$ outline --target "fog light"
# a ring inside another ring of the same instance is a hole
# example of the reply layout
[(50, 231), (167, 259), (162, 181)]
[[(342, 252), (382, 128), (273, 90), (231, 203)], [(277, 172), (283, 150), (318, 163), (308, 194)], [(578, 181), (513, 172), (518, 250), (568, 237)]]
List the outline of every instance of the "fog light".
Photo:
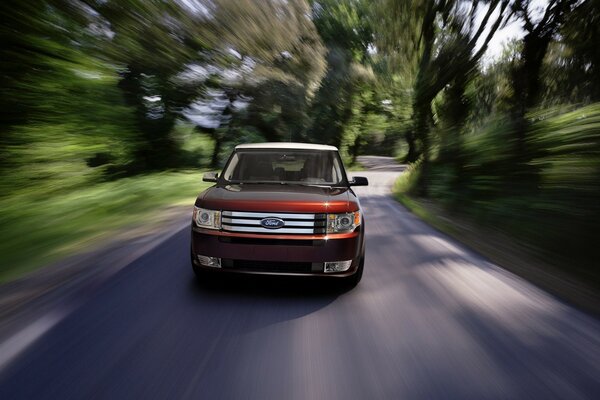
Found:
[(324, 266), (324, 272), (328, 273), (339, 272), (347, 271), (350, 267), (352, 262), (352, 260), (347, 260), (349, 261), (344, 261), (326, 262)]
[(221, 259), (216, 257), (205, 256), (201, 255), (197, 255), (197, 259), (200, 264), (204, 266), (214, 267), (219, 268), (221, 267)]

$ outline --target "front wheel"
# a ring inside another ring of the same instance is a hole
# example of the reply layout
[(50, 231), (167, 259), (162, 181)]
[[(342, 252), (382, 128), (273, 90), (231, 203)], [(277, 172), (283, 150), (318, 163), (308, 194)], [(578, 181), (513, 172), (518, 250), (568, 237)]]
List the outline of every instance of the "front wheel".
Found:
[(363, 254), (358, 267), (357, 270), (352, 276), (345, 278), (345, 282), (349, 289), (356, 287), (361, 280), (362, 278), (364, 267), (364, 263), (365, 259)]
[(208, 272), (199, 267), (195, 265), (194, 259), (194, 255), (190, 247), (190, 259), (192, 268), (195, 275), (198, 281), (202, 282), (206, 280)]

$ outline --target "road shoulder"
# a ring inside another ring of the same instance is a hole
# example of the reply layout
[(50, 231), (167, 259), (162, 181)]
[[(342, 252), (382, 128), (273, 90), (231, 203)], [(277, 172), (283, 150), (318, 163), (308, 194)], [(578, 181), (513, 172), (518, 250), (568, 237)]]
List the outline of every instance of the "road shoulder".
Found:
[(433, 203), (422, 199), (418, 199), (396, 192), (393, 197), (414, 214), (431, 226), (467, 246), (499, 266), (525, 279), (549, 293), (595, 316), (600, 316), (600, 294), (596, 288), (569, 274), (544, 260), (531, 249), (522, 244), (517, 242), (504, 233), (472, 223), (449, 213)]
[[(190, 206), (173, 206), (157, 212), (157, 218), (152, 225), (131, 225), (121, 229), (109, 238), (105, 239), (86, 251), (34, 271), (20, 278), (0, 285), (0, 369), (15, 356), (14, 352), (20, 348), (24, 348), (45, 331), (86, 301), (103, 283), (136, 260), (188, 226), (191, 216)], [(38, 326), (40, 321), (46, 321), (46, 316), (59, 316), (43, 326)]]

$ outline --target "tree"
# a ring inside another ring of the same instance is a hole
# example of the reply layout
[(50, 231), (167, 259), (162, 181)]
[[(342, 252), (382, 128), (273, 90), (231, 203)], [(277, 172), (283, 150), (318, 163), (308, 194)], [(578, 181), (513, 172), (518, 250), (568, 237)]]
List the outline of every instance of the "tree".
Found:
[[(260, 128), (272, 140), (283, 140), (304, 124), (305, 110), (324, 72), (323, 48), (311, 20), (306, 18), (309, 8), (304, 0), (293, 0), (284, 4), (275, 0), (263, 2), (222, 0), (207, 2), (192, 1), (188, 2), (165, 1), (151, 2), (132, 0), (126, 2), (109, 1), (98, 6), (99, 13), (108, 23), (114, 34), (107, 54), (124, 66), (120, 85), (130, 105), (135, 108), (141, 134), (137, 147), (138, 161), (145, 168), (163, 168), (176, 161), (177, 149), (169, 133), (184, 110), (196, 110), (192, 121), (203, 119), (197, 115), (210, 106), (202, 107), (212, 97), (206, 95), (207, 90), (224, 91), (232, 104), (239, 95), (251, 98), (251, 109), (246, 115), (246, 123)], [(222, 127), (205, 127), (216, 143), (212, 164), (217, 163), (219, 151), (223, 142), (233, 140)], [(279, 109), (274, 120), (266, 121), (275, 109)], [(229, 114), (235, 116), (234, 110), (227, 108)]]
[(308, 139), (341, 147), (343, 142), (345, 129), (353, 114), (353, 101), (358, 92), (361, 85), (372, 79), (372, 73), (364, 65), (369, 58), (368, 50), (372, 40), (372, 34), (368, 18), (368, 3), (362, 1), (346, 0), (342, 1), (332, 0), (313, 1), (313, 8), (315, 12), (315, 24), (327, 47), (327, 59), (328, 69), (316, 97), (311, 113), (314, 117)]
[(547, 104), (570, 102), (571, 103), (590, 103), (600, 100), (600, 53), (596, 45), (600, 42), (600, 0), (587, 0), (577, 3), (572, 12), (565, 14), (564, 23), (560, 26), (554, 41), (549, 45), (542, 68), (540, 100)]
[(109, 32), (102, 50), (104, 54), (117, 64), (121, 78), (119, 85), (126, 101), (134, 110), (140, 135), (135, 142), (135, 153), (134, 168), (140, 170), (170, 167), (177, 164), (178, 149), (170, 134), (182, 108), (190, 103), (204, 82), (194, 81), (194, 85), (174, 78), (185, 69), (188, 64), (201, 61), (205, 58), (204, 54), (211, 49), (210, 34), (206, 24), (189, 9), (176, 1), (152, 1), (128, 0), (126, 1), (109, 1), (93, 4), (98, 15), (96, 19), (98, 25), (104, 25)]
[(40, 94), (40, 89), (36, 87), (35, 82), (40, 75), (60, 73), (66, 63), (77, 63), (78, 49), (70, 46), (72, 42), (82, 42), (86, 34), (81, 16), (74, 19), (75, 13), (66, 0), (36, 0), (28, 1), (8, 0), (0, 3), (0, 35), (2, 42), (0, 53), (0, 156), (1, 156), (7, 140), (7, 133), (12, 126), (26, 124), (36, 112), (44, 94)]
[(536, 22), (532, 16), (533, 8), (531, 0), (516, 0), (511, 6), (516, 16), (522, 20), (524, 29), (526, 33), (524, 38), (520, 57), (513, 70), (512, 77), (515, 96), (513, 100), (513, 117), (515, 121), (516, 144), (515, 153), (517, 163), (523, 165), (527, 162), (528, 154), (526, 133), (528, 129), (526, 117), (526, 112), (536, 104), (539, 99), (542, 65), (549, 46), (559, 30), (566, 16), (572, 9), (578, 0), (550, 0), (547, 5), (540, 19)]
[[(415, 0), (411, 1), (385, 0), (384, 6), (390, 16), (394, 16), (397, 20), (382, 25), (383, 30), (378, 32), (381, 37), (380, 42), (386, 51), (406, 53), (409, 65), (414, 69), (414, 78), (412, 110), (412, 127), (406, 131), (406, 138), (409, 148), (405, 161), (412, 162), (423, 156), (426, 164), (430, 155), (430, 130), (433, 123), (432, 101), (446, 88), (451, 88), (454, 95), (456, 104), (461, 104), (465, 87), (494, 34), (508, 19), (508, 0), (493, 0), (486, 2), (475, 1), (469, 2), (450, 0)], [(479, 20), (476, 18), (481, 9), (483, 17)], [(390, 24), (394, 24), (393, 29), (386, 29)]]
[(212, 29), (218, 34), (220, 42), (217, 47), (221, 53), (235, 54), (231, 70), (237, 78), (225, 84), (249, 101), (249, 105), (243, 114), (233, 112), (234, 126), (221, 132), (223, 141), (236, 141), (235, 136), (243, 126), (261, 133), (265, 139), (270, 141), (301, 140), (308, 121), (307, 112), (327, 66), (324, 57), (325, 49), (311, 19), (306, 17), (312, 14), (305, 0), (295, 0), (284, 3), (273, 0), (262, 2), (222, 0), (214, 3), (211, 13), (214, 17), (211, 23)]

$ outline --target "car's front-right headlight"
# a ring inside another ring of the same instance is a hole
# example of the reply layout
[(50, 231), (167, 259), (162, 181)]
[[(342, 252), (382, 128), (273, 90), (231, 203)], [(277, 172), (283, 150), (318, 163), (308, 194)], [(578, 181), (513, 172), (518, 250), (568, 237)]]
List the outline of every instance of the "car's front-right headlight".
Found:
[(221, 229), (221, 211), (212, 210), (196, 207), (194, 205), (193, 215), (193, 219), (196, 225), (201, 228), (212, 229)]

